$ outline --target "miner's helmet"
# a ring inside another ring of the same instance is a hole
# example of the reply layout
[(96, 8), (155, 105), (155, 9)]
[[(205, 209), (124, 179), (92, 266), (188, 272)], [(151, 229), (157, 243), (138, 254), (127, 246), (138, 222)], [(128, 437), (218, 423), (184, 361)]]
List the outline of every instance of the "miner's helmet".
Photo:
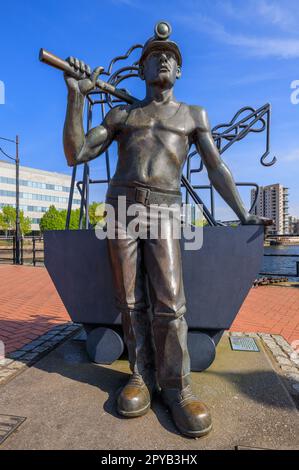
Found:
[(176, 43), (168, 39), (171, 34), (172, 30), (171, 26), (168, 22), (164, 21), (160, 21), (155, 25), (154, 32), (154, 37), (152, 37), (144, 44), (139, 62), (139, 65), (142, 65), (146, 57), (154, 50), (165, 50), (172, 51), (175, 55), (178, 64), (181, 68), (182, 62), (182, 58), (180, 50)]

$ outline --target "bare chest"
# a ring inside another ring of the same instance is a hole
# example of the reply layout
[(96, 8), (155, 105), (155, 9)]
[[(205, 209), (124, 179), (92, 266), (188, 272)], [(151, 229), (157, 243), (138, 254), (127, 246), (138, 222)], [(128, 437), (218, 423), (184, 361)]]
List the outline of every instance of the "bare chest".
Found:
[(179, 106), (177, 110), (156, 110), (149, 112), (141, 108), (133, 109), (129, 114), (124, 124), (123, 129), (124, 132), (131, 135), (143, 133), (148, 135), (150, 134), (158, 137), (162, 134), (170, 136), (177, 136), (183, 138), (187, 137), (186, 132), (186, 111), (183, 106)]

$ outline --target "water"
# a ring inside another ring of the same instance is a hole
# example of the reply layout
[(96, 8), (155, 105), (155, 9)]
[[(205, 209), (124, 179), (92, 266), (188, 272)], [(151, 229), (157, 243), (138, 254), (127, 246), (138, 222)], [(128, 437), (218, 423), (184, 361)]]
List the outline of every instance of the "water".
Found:
[[(292, 273), (296, 274), (296, 262), (299, 262), (299, 257), (267, 257), (263, 256), (263, 263), (262, 272), (288, 274)], [(299, 255), (299, 246), (286, 246), (282, 245), (280, 246), (276, 246), (264, 247), (264, 254), (276, 254), (283, 255), (281, 254), (295, 255)], [(299, 282), (299, 279), (296, 277), (289, 277), (289, 280)]]

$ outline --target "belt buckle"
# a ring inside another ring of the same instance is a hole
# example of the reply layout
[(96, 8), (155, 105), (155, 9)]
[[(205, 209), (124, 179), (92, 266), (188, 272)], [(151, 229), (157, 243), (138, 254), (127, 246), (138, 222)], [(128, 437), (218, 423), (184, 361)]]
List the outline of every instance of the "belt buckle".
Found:
[(150, 190), (148, 189), (139, 188), (135, 188), (135, 201), (144, 205), (147, 205), (150, 193)]

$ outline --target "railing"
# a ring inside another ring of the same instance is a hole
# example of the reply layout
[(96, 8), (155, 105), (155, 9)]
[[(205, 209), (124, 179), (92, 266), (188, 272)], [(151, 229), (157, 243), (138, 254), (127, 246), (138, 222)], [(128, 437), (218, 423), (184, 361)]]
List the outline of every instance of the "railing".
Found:
[[(42, 266), (44, 263), (44, 246), (42, 237), (22, 237), (20, 245), (20, 258), (21, 264), (31, 265), (36, 266)], [(10, 237), (0, 237), (0, 263), (5, 264), (16, 264), (16, 250), (15, 235)]]
[(0, 263), (7, 264), (16, 263), (16, 256), (15, 241), (15, 237), (0, 237)]

